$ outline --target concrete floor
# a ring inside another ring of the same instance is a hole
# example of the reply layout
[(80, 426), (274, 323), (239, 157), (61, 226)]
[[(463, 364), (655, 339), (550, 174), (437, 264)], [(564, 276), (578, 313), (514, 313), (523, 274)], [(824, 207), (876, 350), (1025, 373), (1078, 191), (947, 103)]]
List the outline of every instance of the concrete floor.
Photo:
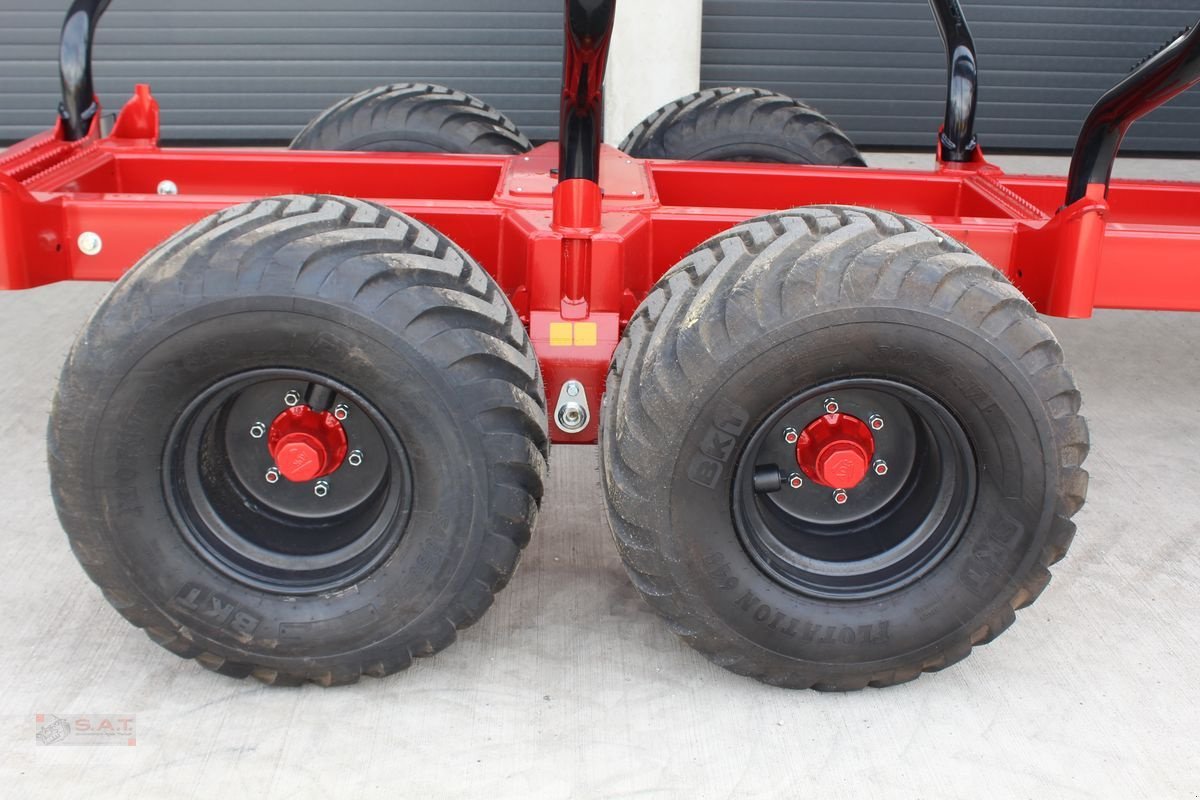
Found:
[[(0, 297), (0, 371), (10, 387), (0, 433), (0, 785), (3, 796), (275, 797), (333, 796), (650, 797), (1163, 798), (1200, 797), (1200, 666), (1200, 398), (1200, 315), (1103, 311), (1090, 321), (1053, 321), (1083, 390), (1093, 441), (1090, 500), (1077, 518), (1081, 533), (1046, 593), (1006, 635), (952, 670), (891, 689), (836, 696), (774, 689), (725, 673), (682, 645), (640, 601), (622, 571), (603, 520), (594, 448), (557, 448), (543, 517), (517, 576), (487, 616), (447, 651), (399, 675), (340, 689), (271, 689), (214, 675), (153, 645), (112, 611), (75, 563), (57, 523), (47, 488), (43, 431), (57, 372), (74, 335), (107, 287), (69, 283)], [(130, 748), (34, 747), (33, 716), (38, 713), (136, 713), (139, 743)], [(1185, 177), (1177, 161), (1123, 167), (1168, 177)], [(1062, 161), (1005, 161), (1008, 168), (1056, 172)], [(875, 164), (906, 163), (910, 156), (873, 156)]]

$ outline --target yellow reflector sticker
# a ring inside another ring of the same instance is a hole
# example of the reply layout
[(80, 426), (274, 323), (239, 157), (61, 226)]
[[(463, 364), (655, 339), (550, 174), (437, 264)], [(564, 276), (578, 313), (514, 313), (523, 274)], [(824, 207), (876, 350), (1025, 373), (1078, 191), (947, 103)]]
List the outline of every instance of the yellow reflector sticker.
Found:
[(553, 322), (549, 324), (550, 340), (550, 345), (556, 347), (571, 346), (573, 341), (572, 328), (572, 323), (566, 322)]
[(598, 336), (596, 322), (581, 322), (577, 323), (563, 322), (550, 322), (549, 327), (549, 333), (550, 345), (554, 347), (590, 347), (596, 345)]
[(596, 346), (597, 342), (597, 324), (593, 322), (582, 322), (574, 324), (574, 342), (575, 346), (584, 347)]

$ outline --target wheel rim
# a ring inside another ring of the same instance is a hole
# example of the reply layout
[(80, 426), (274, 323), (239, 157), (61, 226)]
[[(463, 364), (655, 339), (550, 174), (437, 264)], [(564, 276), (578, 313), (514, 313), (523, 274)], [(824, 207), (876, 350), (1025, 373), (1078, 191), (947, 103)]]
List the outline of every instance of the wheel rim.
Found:
[(738, 460), (732, 497), (733, 517), (741, 543), (761, 570), (790, 590), (815, 597), (853, 599), (877, 596), (911, 584), (943, 560), (960, 537), (973, 508), (977, 481), (976, 457), (963, 427), (941, 403), (915, 387), (888, 380), (862, 379), (826, 383), (789, 398), (756, 428)]
[(200, 556), (214, 568), (245, 584), (282, 593), (316, 592), (347, 585), (369, 573), (393, 551), (406, 527), (413, 491), (410, 464), (403, 443), (376, 407), (353, 389), (328, 377), (301, 370), (254, 370), (223, 380), (197, 397), (175, 423), (164, 453), (164, 486), (169, 508), (182, 532)]

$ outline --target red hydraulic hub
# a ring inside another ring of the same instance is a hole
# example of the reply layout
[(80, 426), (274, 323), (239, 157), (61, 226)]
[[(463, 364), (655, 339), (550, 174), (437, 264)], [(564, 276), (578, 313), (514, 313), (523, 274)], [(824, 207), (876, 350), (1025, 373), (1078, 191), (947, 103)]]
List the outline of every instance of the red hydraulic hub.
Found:
[(330, 411), (318, 412), (306, 405), (297, 405), (287, 409), (276, 417), (270, 427), (267, 441), (269, 450), (281, 475), (293, 482), (305, 482), (330, 474), (340, 466), (347, 454), (347, 438), (341, 422)]
[(868, 425), (856, 417), (841, 413), (829, 413), (818, 417), (801, 432), (796, 444), (796, 459), (802, 471), (815, 482), (835, 489), (848, 489), (857, 485), (868, 473), (875, 447), (874, 438)]

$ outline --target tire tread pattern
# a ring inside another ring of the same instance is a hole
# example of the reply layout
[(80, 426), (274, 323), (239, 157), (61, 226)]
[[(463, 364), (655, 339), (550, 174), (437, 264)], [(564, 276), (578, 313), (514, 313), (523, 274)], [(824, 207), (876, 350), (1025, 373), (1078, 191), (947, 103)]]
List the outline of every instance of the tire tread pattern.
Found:
[[(1014, 621), (1014, 611), (1032, 604), (1050, 580), (1049, 567), (1064, 556), (1076, 530), (1070, 519), (1086, 499), (1087, 474), (1080, 466), (1089, 448), (1078, 392), (1053, 335), (1021, 293), (999, 272), (959, 243), (913, 220), (876, 210), (839, 206), (812, 206), (775, 213), (737, 225), (703, 243), (663, 276), (632, 317), (612, 362), (601, 414), (600, 461), (611, 531), (629, 576), (643, 597), (687, 643), (724, 668), (775, 685), (823, 690), (843, 690), (900, 683), (960, 661), (976, 646), (991, 641)], [(787, 664), (732, 638), (674, 574), (667, 544), (674, 534), (661, 529), (668, 501), (661, 454), (678, 451), (679, 419), (690, 419), (700, 382), (719, 373), (740, 346), (803, 314), (826, 308), (875, 303), (937, 313), (985, 336), (1022, 370), (1046, 407), (1059, 455), (1057, 506), (1046, 545), (982, 625), (920, 663), (851, 675), (822, 676)], [(735, 338), (730, 332), (734, 320), (742, 334)]]
[[(354, 683), (363, 674), (379, 678), (410, 666), (413, 658), (430, 656), (455, 641), (456, 633), (479, 619), (511, 577), (537, 518), (548, 468), (549, 448), (544, 387), (531, 341), (505, 294), (478, 264), (440, 233), (408, 216), (366, 201), (330, 196), (284, 196), (246, 203), (206, 217), (157, 246), (121, 279), (93, 315), (67, 359), (51, 416), (48, 447), (54, 500), (73, 549), (83, 567), (117, 611), (165, 649), (222, 674), (281, 685)], [(177, 623), (141, 593), (104, 541), (86, 492), (79, 489), (87, 453), (81, 423), (105, 368), (97, 356), (152, 322), (210, 299), (279, 291), (324, 300), (372, 319), (410, 342), (413, 333), (456, 337), (458, 357), (439, 365), (460, 394), (478, 398), (472, 420), (499, 483), (489, 497), (487, 529), (474, 571), (443, 617), (412, 627), (383, 660), (351, 661), (332, 668), (285, 671), (205, 652), (186, 627)], [(442, 314), (426, 311), (434, 301)]]
[(641, 158), (686, 160), (695, 157), (692, 152), (697, 145), (734, 130), (745, 133), (747, 141), (757, 142), (766, 141), (793, 154), (796, 162), (836, 166), (866, 166), (862, 156), (848, 137), (831, 120), (803, 102), (769, 90), (741, 87), (716, 87), (702, 90), (671, 102), (652, 113), (629, 133), (619, 148), (631, 156)]
[(480, 99), (461, 91), (430, 83), (397, 83), (366, 90), (340, 101), (313, 119), (292, 141), (289, 149), (324, 150), (358, 149), (351, 145), (363, 136), (375, 133), (396, 132), (401, 138), (406, 130), (438, 137), (446, 143), (446, 152), (499, 154), (506, 155), (526, 153), (533, 145), (510, 119)]

